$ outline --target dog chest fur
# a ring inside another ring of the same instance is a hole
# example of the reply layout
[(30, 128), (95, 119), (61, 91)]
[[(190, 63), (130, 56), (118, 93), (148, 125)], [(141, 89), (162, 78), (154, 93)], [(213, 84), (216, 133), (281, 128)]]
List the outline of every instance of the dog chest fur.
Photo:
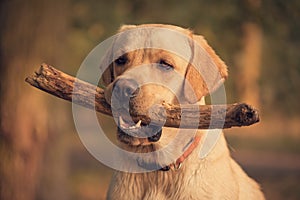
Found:
[(161, 171), (157, 171), (145, 173), (135, 173), (115, 172), (109, 190), (107, 199), (146, 199), (153, 200), (182, 199), (231, 199), (262, 199), (264, 198), (257, 183), (248, 177), (236, 163), (235, 161), (230, 158), (229, 153), (224, 136), (222, 135), (217, 144), (207, 158), (199, 159), (198, 151), (196, 150), (190, 155), (179, 170)]

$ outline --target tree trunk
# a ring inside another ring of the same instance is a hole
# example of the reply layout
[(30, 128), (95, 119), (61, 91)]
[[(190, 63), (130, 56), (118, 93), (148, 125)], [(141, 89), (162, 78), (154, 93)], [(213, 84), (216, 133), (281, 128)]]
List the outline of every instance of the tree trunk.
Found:
[(243, 40), (244, 48), (243, 47), (240, 63), (240, 77), (237, 84), (241, 100), (250, 103), (258, 108), (260, 107), (259, 88), (260, 69), (261, 61), (261, 56), (262, 34), (260, 28), (257, 24), (251, 23), (245, 23), (243, 28), (244, 32), (244, 36)]
[[(48, 143), (49, 127), (55, 127), (59, 133), (62, 131), (57, 118), (49, 123), (50, 116), (47, 107), (47, 101), (44, 96), (28, 87), (24, 82), (25, 75), (29, 73), (35, 65), (45, 59), (61, 63), (61, 56), (65, 30), (66, 24), (65, 16), (67, 12), (65, 1), (29, 0), (30, 1), (14, 0), (8, 0), (0, 2), (1, 10), (1, 27), (0, 34), (1, 44), (0, 48), (1, 54), (1, 85), (0, 96), (1, 104), (0, 117), (1, 121), (0, 132), (0, 199), (6, 200), (33, 199), (37, 198), (37, 188), (40, 187), (40, 175), (46, 173), (43, 169), (45, 147)], [(55, 115), (64, 117), (63, 108)], [(32, 109), (33, 105), (39, 108), (39, 113)], [(53, 165), (47, 165), (47, 171), (51, 171)], [(40, 48), (46, 50), (41, 53)], [(57, 156), (65, 155), (63, 153)], [(50, 194), (58, 191), (52, 191)], [(62, 161), (61, 165), (65, 165)]]
[[(262, 39), (262, 32), (261, 28), (258, 23), (252, 21), (254, 20), (246, 20), (242, 27), (243, 36), (242, 37), (242, 46), (243, 44), (242, 50), (238, 57), (237, 64), (239, 67), (238, 77), (236, 85), (239, 93), (240, 101), (247, 102), (252, 105), (260, 109), (260, 97), (259, 99), (260, 90), (259, 81), (261, 73), (261, 69)], [(252, 16), (252, 18), (254, 14), (250, 11), (259, 9), (260, 5), (260, 0), (244, 0), (244, 5), (247, 9), (248, 14)]]

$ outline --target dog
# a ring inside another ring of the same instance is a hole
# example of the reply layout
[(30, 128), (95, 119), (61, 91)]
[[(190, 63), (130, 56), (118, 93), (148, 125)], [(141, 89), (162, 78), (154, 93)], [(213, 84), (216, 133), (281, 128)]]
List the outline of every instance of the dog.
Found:
[[(146, 111), (150, 113), (154, 105), (165, 103), (174, 104), (205, 104), (204, 97), (212, 92), (221, 85), (228, 75), (227, 67), (202, 36), (194, 34), (191, 30), (172, 25), (154, 24), (145, 24), (141, 25), (123, 25), (114, 39), (111, 46), (107, 51), (101, 64), (105, 68), (101, 80), (105, 88), (105, 99), (118, 113), (115, 117), (118, 124), (117, 137), (119, 146), (127, 152), (143, 154), (151, 152), (150, 156), (143, 158), (143, 156), (136, 162), (142, 170), (132, 170), (132, 160), (125, 158), (121, 163), (125, 170), (116, 171), (112, 178), (106, 198), (110, 200), (131, 199), (163, 200), (170, 199), (243, 199), (265, 199), (260, 186), (244, 172), (241, 168), (231, 157), (222, 131), (209, 152), (199, 159), (199, 153), (205, 146), (205, 139), (213, 130), (196, 130), (185, 129), (178, 133), (179, 129), (163, 127), (163, 123), (159, 125), (144, 124), (139, 121), (134, 123), (127, 112), (131, 109), (142, 113)], [(201, 71), (197, 70), (196, 64), (201, 65)]]

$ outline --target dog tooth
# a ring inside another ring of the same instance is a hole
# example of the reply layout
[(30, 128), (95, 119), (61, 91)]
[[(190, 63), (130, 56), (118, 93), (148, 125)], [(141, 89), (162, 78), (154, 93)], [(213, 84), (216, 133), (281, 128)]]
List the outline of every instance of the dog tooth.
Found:
[(134, 129), (142, 127), (141, 126), (141, 120), (140, 120), (134, 125), (129, 127), (129, 129)]
[(137, 128), (141, 127), (141, 120), (140, 120), (136, 123), (135, 127)]
[(119, 116), (119, 120), (120, 124), (124, 124), (124, 122), (121, 116)]
[(119, 121), (121, 128), (125, 128), (125, 123), (122, 117), (120, 115), (119, 117)]

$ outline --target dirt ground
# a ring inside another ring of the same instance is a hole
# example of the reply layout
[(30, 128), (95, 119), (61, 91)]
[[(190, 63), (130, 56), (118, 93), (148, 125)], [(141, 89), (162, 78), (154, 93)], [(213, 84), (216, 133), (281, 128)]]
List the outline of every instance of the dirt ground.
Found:
[(267, 199), (277, 200), (288, 199), (293, 200), (300, 199), (300, 156), (281, 153), (262, 153), (264, 152), (247, 151), (243, 150), (238, 152), (233, 152), (232, 155), (235, 159), (244, 169), (248, 174), (251, 177), (261, 184), (262, 189)]

